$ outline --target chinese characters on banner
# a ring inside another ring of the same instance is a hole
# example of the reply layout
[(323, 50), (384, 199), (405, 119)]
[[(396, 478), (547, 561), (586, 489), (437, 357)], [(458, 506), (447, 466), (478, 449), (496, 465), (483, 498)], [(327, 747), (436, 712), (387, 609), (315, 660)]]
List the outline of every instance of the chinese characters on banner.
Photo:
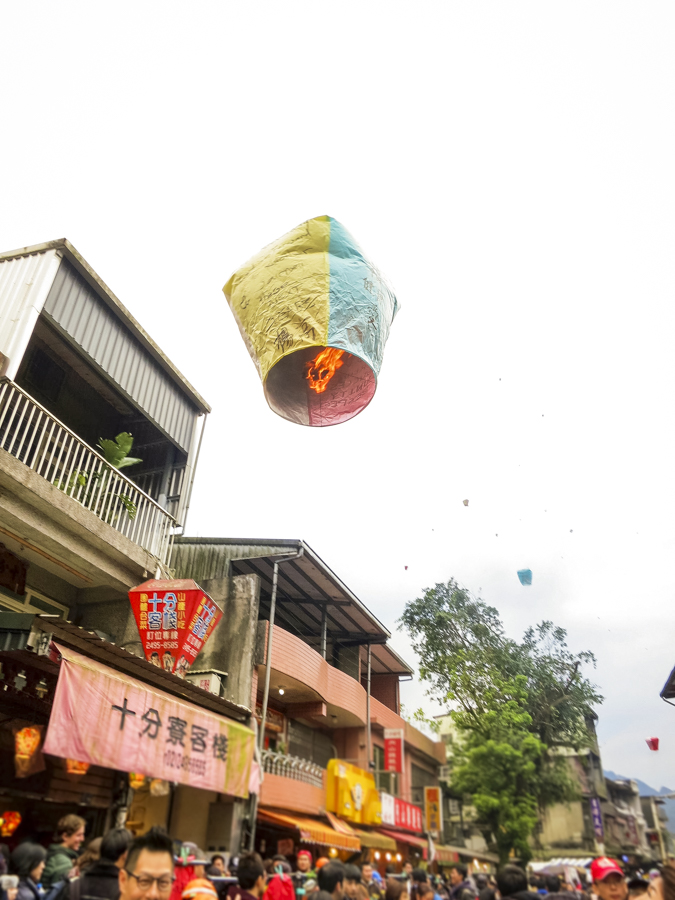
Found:
[(593, 822), (594, 831), (596, 839), (600, 842), (604, 842), (604, 830), (602, 814), (600, 800), (596, 797), (592, 797), (589, 802), (590, 802), (591, 817)]
[(254, 747), (254, 733), (245, 726), (182, 701), (160, 690), (61, 646), (57, 646), (62, 659), (44, 750), (48, 754), (101, 766), (247, 798)]
[(384, 755), (385, 771), (390, 772), (403, 773), (403, 761), (404, 729), (384, 729)]
[(384, 792), (380, 792), (380, 796), (382, 808), (382, 824), (386, 825), (390, 825), (421, 833), (423, 832), (423, 818), (421, 808), (405, 801), (395, 798), (391, 795)]
[(150, 580), (132, 589), (128, 594), (147, 660), (183, 678), (186, 673), (223, 614), (217, 604), (192, 579), (174, 580)]
[(440, 835), (442, 832), (442, 796), (441, 788), (437, 786), (424, 786), (425, 816), (425, 831), (433, 835)]
[(634, 846), (638, 846), (640, 842), (636, 824), (635, 816), (628, 815), (626, 818), (626, 834), (628, 842)]

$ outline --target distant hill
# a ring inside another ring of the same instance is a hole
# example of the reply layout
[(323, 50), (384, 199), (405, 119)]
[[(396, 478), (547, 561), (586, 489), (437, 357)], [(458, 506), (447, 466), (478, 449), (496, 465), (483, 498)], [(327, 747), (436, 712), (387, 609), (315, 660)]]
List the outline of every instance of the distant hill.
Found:
[[(633, 780), (638, 786), (641, 796), (664, 795), (662, 794), (675, 793), (673, 789), (663, 786), (660, 789), (656, 790), (641, 780), (636, 778), (630, 779), (626, 776), (617, 774), (610, 770), (604, 770), (605, 777), (614, 780)], [(667, 827), (671, 833), (675, 833), (675, 799), (665, 799), (663, 808), (668, 818)]]

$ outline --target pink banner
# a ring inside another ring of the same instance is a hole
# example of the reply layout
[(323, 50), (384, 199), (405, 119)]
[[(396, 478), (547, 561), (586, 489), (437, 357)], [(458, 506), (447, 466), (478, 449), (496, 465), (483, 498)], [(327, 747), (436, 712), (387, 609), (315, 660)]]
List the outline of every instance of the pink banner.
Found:
[(254, 733), (244, 726), (181, 701), (158, 689), (114, 670), (65, 647), (58, 646), (62, 661), (44, 748), (44, 753), (135, 773), (247, 798), (254, 750)]

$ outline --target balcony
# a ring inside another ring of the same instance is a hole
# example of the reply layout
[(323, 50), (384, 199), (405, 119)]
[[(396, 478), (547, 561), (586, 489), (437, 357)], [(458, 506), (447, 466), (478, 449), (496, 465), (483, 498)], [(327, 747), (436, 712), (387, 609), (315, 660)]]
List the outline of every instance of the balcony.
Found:
[[(296, 718), (307, 718), (331, 723), (332, 728), (364, 726), (366, 721), (366, 692), (360, 683), (349, 675), (334, 667), (316, 651), (300, 638), (275, 624), (272, 657), (272, 669), (270, 683), (272, 696), (278, 697), (280, 688), (283, 692), (283, 705), (288, 716)], [(259, 684), (264, 682), (264, 661), (258, 670)], [(269, 623), (264, 622), (265, 635), (263, 639), (266, 644), (266, 633)]]
[(296, 812), (317, 815), (325, 808), (325, 770), (313, 763), (298, 757), (288, 756), (271, 751), (263, 751), (262, 764), (265, 775), (261, 784), (260, 797), (260, 805), (268, 807), (286, 809)]
[(0, 382), (0, 448), (121, 535), (163, 563), (168, 560), (172, 530), (175, 524), (173, 517), (129, 478), (108, 464), (106, 460), (18, 385), (3, 378)]
[(324, 783), (325, 770), (311, 761), (265, 749), (262, 753), (262, 768), (265, 773), (276, 775), (322, 788)]

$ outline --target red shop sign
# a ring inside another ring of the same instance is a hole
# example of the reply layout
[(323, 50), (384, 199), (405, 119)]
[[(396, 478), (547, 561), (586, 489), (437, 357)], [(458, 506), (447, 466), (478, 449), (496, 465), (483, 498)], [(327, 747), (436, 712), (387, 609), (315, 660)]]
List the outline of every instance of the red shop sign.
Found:
[(392, 825), (401, 828), (422, 833), (424, 829), (422, 824), (423, 818), (421, 808), (405, 801), (395, 798), (391, 795), (384, 792), (380, 792), (380, 796), (382, 808), (382, 825)]
[(403, 773), (403, 759), (404, 729), (384, 729), (384, 752), (385, 772)]
[(395, 826), (404, 828), (421, 833), (423, 832), (423, 822), (422, 809), (410, 803), (395, 798)]
[(219, 606), (191, 579), (174, 580), (149, 580), (129, 591), (129, 597), (144, 649), (146, 659), (154, 664), (183, 677), (224, 613)]

